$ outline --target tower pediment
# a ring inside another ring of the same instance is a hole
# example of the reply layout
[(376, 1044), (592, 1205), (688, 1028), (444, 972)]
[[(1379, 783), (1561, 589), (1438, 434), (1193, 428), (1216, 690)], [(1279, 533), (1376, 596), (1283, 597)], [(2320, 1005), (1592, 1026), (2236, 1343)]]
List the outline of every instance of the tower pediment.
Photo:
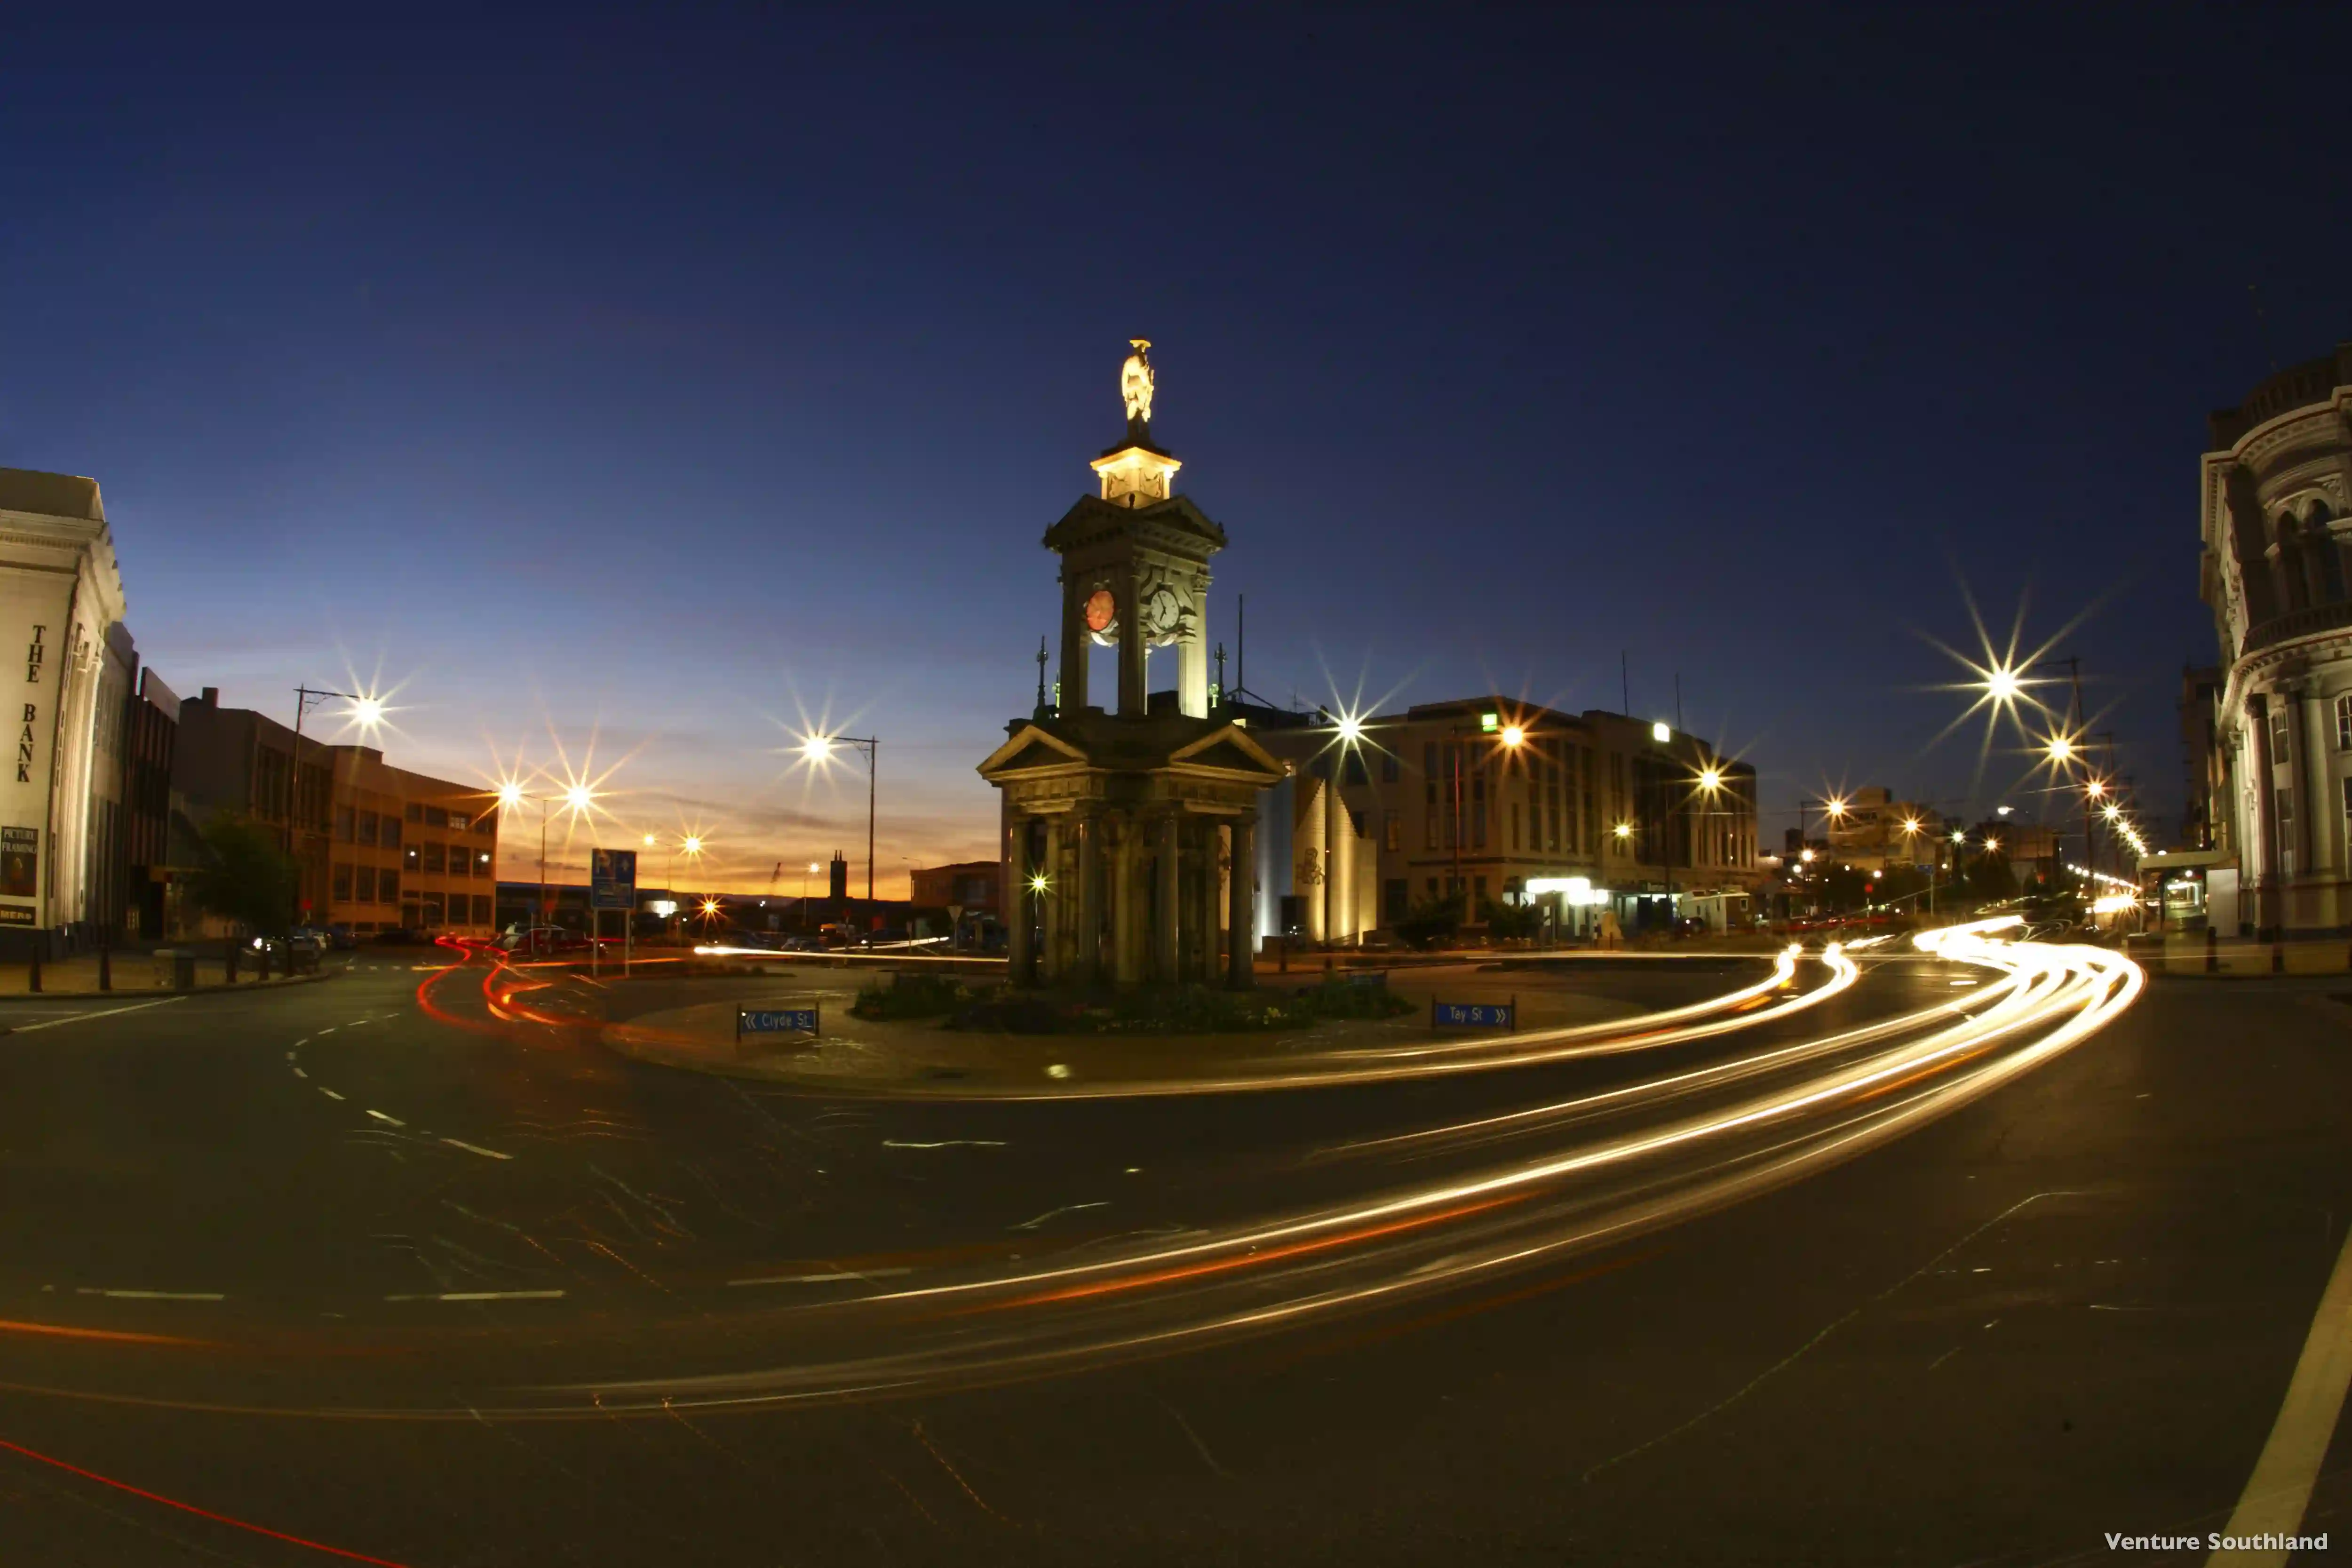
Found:
[(1177, 496), (1142, 507), (1131, 507), (1096, 497), (1083, 497), (1043, 536), (1043, 545), (1064, 554), (1115, 538), (1125, 537), (1140, 543), (1201, 558), (1226, 547), (1226, 532), (1186, 497)]

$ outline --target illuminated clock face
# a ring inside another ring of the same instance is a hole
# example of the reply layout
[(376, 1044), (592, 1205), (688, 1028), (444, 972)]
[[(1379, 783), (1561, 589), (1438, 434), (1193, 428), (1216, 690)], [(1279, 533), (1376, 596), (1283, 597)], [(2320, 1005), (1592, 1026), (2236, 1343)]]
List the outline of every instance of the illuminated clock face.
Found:
[(1098, 633), (1107, 629), (1112, 623), (1116, 612), (1113, 595), (1108, 589), (1097, 589), (1087, 600), (1084, 608), (1085, 622), (1089, 631)]

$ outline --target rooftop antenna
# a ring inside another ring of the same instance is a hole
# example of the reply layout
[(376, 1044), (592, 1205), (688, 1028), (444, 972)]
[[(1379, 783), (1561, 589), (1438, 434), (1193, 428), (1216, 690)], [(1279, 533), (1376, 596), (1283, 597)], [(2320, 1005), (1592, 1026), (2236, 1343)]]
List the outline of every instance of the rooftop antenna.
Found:
[(1046, 648), (1046, 638), (1041, 635), (1039, 649), (1034, 657), (1038, 669), (1035, 710), (1041, 713), (1046, 709), (1045, 674), (1048, 658)]

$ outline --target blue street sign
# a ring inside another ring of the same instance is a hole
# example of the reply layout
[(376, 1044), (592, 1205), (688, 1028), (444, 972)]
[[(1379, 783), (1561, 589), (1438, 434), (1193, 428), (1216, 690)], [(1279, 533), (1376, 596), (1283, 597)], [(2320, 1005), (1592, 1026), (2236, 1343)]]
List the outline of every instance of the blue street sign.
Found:
[(762, 1034), (797, 1034), (814, 1036), (819, 1033), (819, 1008), (813, 1005), (805, 1007), (779, 1009), (739, 1009), (738, 1035)]
[(634, 910), (635, 901), (636, 850), (592, 849), (591, 908), (597, 910)]
[(1453, 1004), (1432, 1001), (1432, 1027), (1490, 1027), (1511, 1029), (1516, 1027), (1516, 999), (1509, 1004)]

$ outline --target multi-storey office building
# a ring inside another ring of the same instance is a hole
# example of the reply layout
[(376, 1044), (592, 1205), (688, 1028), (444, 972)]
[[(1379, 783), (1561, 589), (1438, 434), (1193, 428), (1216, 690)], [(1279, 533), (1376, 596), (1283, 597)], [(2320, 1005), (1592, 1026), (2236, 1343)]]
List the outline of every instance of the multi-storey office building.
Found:
[[(1564, 930), (1590, 931), (1607, 909), (1627, 928), (1661, 923), (1692, 894), (1752, 887), (1756, 877), (1756, 785), (1753, 767), (1721, 756), (1707, 742), (1661, 724), (1600, 710), (1570, 713), (1495, 697), (1415, 705), (1402, 714), (1350, 720), (1246, 708), (1252, 731), (1270, 752), (1316, 781), (1328, 781), (1344, 807), (1349, 836), (1370, 840), (1377, 868), (1377, 924), (1392, 927), (1415, 905), (1442, 896), (1461, 899), (1465, 919), (1475, 922), (1486, 903), (1556, 900)], [(1317, 886), (1304, 848), (1294, 853), (1288, 893), (1302, 882)]]
[(2330, 355), (2289, 368), (2259, 384), (2239, 406), (2210, 416), (2210, 448), (2202, 458), (2202, 595), (2214, 616), (2221, 678), (2213, 715), (2215, 795), (2205, 816), (2215, 846), (2234, 855), (2235, 866), (2216, 863), (2208, 873), (2208, 908), (2214, 926), (2295, 934), (2345, 934), (2352, 925), (2352, 576), (2345, 556), (2352, 545), (2352, 342)]
[(180, 704), (173, 779), (196, 824), (225, 809), (278, 829), (299, 869), (299, 902), (313, 922), (349, 924), (361, 936), (400, 928), (486, 935), (494, 929), (497, 837), (496, 799), (489, 792), (389, 765), (375, 747), (316, 741), (254, 710), (222, 708), (215, 688)]

